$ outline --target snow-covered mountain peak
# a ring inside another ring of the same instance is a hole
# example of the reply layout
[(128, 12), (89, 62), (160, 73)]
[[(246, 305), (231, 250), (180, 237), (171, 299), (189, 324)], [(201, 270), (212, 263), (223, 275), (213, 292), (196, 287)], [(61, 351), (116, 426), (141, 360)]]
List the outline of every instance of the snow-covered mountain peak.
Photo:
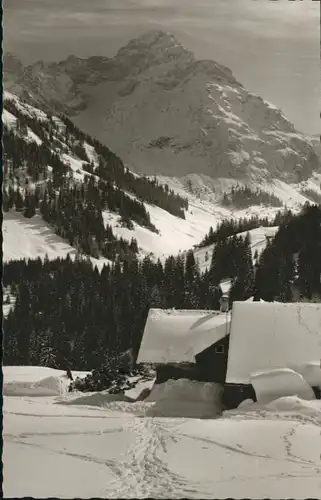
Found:
[(192, 69), (192, 74), (202, 73), (211, 79), (219, 81), (221, 79), (227, 80), (232, 84), (237, 84), (235, 85), (242, 86), (234, 77), (231, 70), (229, 68), (222, 65), (214, 61), (205, 59), (207, 60), (198, 60), (193, 64)]
[(132, 170), (149, 175), (162, 175), (180, 178), (193, 174), (210, 177), (214, 179), (223, 178), (256, 184), (276, 179), (288, 183), (300, 183), (321, 172), (320, 159), (310, 139), (297, 131), (279, 109), (245, 88), (234, 77), (230, 69), (212, 60), (197, 60), (172, 34), (159, 30), (151, 30), (133, 39), (120, 49), (114, 58), (94, 57), (83, 59), (72, 56), (61, 62), (42, 66), (34, 65), (25, 69), (23, 75), (14, 82), (4, 84), (9, 90), (40, 107), (67, 114), (81, 128), (104, 144), (110, 146)]
[(183, 46), (172, 34), (159, 30), (151, 30), (132, 40), (118, 51), (114, 59), (115, 63), (121, 64), (127, 66), (131, 66), (132, 71), (136, 73), (157, 65), (174, 61), (194, 61), (194, 55)]

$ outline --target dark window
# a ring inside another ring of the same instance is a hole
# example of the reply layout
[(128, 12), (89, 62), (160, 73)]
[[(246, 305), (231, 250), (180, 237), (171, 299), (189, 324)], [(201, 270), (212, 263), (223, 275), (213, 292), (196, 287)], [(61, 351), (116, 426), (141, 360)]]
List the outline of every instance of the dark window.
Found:
[(224, 345), (219, 345), (215, 347), (215, 353), (219, 354), (223, 354), (224, 352)]

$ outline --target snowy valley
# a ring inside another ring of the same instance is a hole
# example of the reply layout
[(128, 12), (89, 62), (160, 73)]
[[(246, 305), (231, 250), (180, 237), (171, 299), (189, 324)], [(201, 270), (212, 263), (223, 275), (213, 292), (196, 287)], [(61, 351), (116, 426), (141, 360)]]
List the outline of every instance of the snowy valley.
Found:
[[(105, 178), (111, 179), (124, 195), (140, 204), (150, 225), (141, 222), (133, 214), (133, 207), (128, 206), (127, 211), (131, 221), (129, 225), (124, 221), (118, 205), (114, 208), (106, 206), (101, 212), (104, 226), (110, 225), (116, 238), (121, 238), (130, 243), (133, 238), (137, 241), (138, 251), (142, 256), (150, 255), (155, 258), (163, 258), (188, 250), (199, 243), (208, 231), (224, 220), (232, 218), (237, 220), (254, 217), (273, 219), (278, 212), (286, 207), (297, 212), (304, 203), (317, 201), (319, 196), (321, 175), (315, 173), (310, 179), (297, 184), (288, 184), (276, 178), (268, 184), (259, 185), (264, 193), (274, 193), (279, 203), (254, 197), (255, 190), (250, 193), (250, 198), (244, 207), (222, 204), (222, 197), (232, 189), (242, 189), (242, 182), (220, 178), (214, 180), (208, 177), (194, 174), (182, 178), (157, 176), (158, 192), (154, 195), (133, 186), (135, 179), (143, 179), (148, 189), (153, 190), (154, 177), (138, 176), (123, 166), (121, 160), (107, 149), (95, 148), (96, 141), (77, 129), (69, 126), (70, 139), (65, 138), (66, 124), (62, 119), (43, 111), (28, 104), (9, 92), (4, 93), (3, 123), (10, 135), (11, 147), (22, 148), (24, 143), (29, 145), (29, 151), (36, 151), (44, 146), (52, 153), (58, 155), (59, 167), (66, 170), (56, 174), (78, 186), (92, 178), (97, 182)], [(52, 229), (38, 214), (27, 221), (21, 214), (4, 210), (4, 260), (36, 256), (74, 254), (75, 250), (58, 236), (52, 235), (49, 245), (49, 236)], [(53, 168), (49, 163), (31, 167), (32, 158), (26, 161), (27, 151), (13, 161), (9, 153), (4, 157), (8, 170), (5, 174), (5, 187), (19, 188), (21, 192), (26, 190), (26, 182), (30, 181), (28, 192), (32, 190), (42, 197), (48, 181), (53, 182)], [(130, 177), (124, 186), (119, 184), (110, 171), (113, 167), (109, 162), (109, 155), (116, 161), (121, 171), (128, 171)], [(97, 173), (101, 155), (104, 160), (105, 173)], [(101, 267), (106, 260), (99, 260), (91, 255), (94, 263)], [(177, 203), (176, 212), (171, 210), (175, 196)], [(24, 242), (21, 246), (14, 243), (19, 239)], [(167, 192), (173, 195), (170, 200), (166, 200)], [(165, 200), (157, 201), (163, 194)]]

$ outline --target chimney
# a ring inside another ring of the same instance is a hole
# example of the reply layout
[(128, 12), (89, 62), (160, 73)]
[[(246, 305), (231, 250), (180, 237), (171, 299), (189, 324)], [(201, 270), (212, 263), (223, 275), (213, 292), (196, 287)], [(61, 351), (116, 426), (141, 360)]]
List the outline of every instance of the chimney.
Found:
[(229, 303), (228, 296), (227, 294), (223, 294), (220, 299), (220, 312), (225, 313), (227, 313), (229, 309)]

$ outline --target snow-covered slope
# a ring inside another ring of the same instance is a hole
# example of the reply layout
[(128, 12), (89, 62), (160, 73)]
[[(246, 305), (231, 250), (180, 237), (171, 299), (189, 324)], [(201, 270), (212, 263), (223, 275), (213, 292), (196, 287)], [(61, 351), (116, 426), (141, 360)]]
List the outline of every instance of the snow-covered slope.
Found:
[[(199, 242), (211, 225), (216, 224), (216, 218), (214, 212), (209, 214), (201, 211), (194, 215), (191, 211), (187, 211), (185, 220), (175, 216), (158, 206), (145, 202), (144, 205), (148, 212), (152, 223), (156, 228), (158, 233), (133, 221), (133, 228), (129, 230), (120, 223), (119, 213), (108, 210), (103, 211), (103, 218), (106, 224), (111, 225), (116, 236), (129, 240), (136, 237), (141, 255), (152, 254), (158, 257), (178, 253), (180, 249), (187, 249)], [(38, 216), (28, 221), (17, 213), (4, 214), (5, 222), (4, 230), (5, 236), (5, 258), (41, 256), (47, 253), (49, 257), (76, 252), (69, 244), (64, 244), (62, 239), (53, 235), (49, 226)], [(11, 103), (22, 116), (35, 119), (48, 126), (49, 118), (43, 111), (26, 103), (13, 94), (4, 92), (4, 108), (2, 116), (3, 123), (18, 136), (27, 142), (33, 142), (38, 145), (42, 144), (41, 138), (28, 126), (23, 134), (18, 130), (18, 117), (13, 114)], [(65, 124), (55, 115), (50, 122), (50, 127), (55, 129), (55, 141), (52, 145), (52, 150), (59, 154), (61, 160), (76, 182), (81, 183), (92, 176), (98, 181), (97, 176), (87, 171), (84, 167), (85, 162), (64, 141)], [(98, 154), (93, 145), (83, 140), (83, 145), (89, 160), (95, 168), (98, 164)], [(9, 186), (13, 184), (15, 188), (23, 186), (26, 175), (23, 169), (19, 169), (18, 176), (5, 179)], [(38, 186), (45, 187), (46, 181), (41, 179), (30, 184), (33, 189)], [(52, 179), (52, 167), (47, 165), (47, 178)], [(124, 191), (127, 196), (134, 200), (138, 201), (137, 195)], [(19, 239), (24, 239), (25, 245), (16, 244)], [(173, 233), (181, 237), (173, 239)], [(27, 234), (31, 234), (28, 242)]]
[[(249, 217), (253, 215), (273, 217), (279, 208), (259, 205), (240, 210), (220, 206), (221, 195), (236, 185), (236, 180), (221, 178), (214, 179), (208, 176), (192, 174), (182, 179), (168, 176), (158, 176), (158, 182), (189, 201), (189, 208), (185, 212), (185, 219), (180, 218), (159, 207), (142, 200), (152, 222), (159, 232), (155, 232), (134, 222), (132, 229), (128, 229), (119, 223), (119, 213), (108, 211), (103, 212), (104, 223), (112, 226), (114, 234), (129, 241), (136, 237), (141, 256), (150, 254), (161, 258), (187, 250), (200, 242), (211, 226), (215, 228), (223, 219)], [(52, 233), (50, 227), (42, 222), (40, 217), (29, 220), (12, 213), (4, 215), (4, 247), (5, 259), (21, 257), (64, 255), (76, 253), (68, 244)], [(55, 143), (51, 146), (58, 154), (77, 182), (83, 182), (86, 177), (98, 177), (84, 169), (84, 161), (64, 142), (65, 124), (60, 118), (53, 116), (50, 125), (55, 131)], [(262, 185), (266, 192), (274, 192), (287, 206), (296, 212), (309, 198), (299, 192), (304, 188), (318, 191), (321, 180), (321, 175), (315, 174), (309, 180), (296, 185), (290, 185), (278, 179)], [(45, 112), (28, 104), (9, 92), (4, 92), (3, 123), (17, 134), (17, 118), (9, 104), (13, 103), (16, 109), (24, 116), (37, 119), (44, 127), (48, 126), (49, 118)], [(23, 137), (25, 141), (41, 145), (42, 140), (37, 134), (37, 130), (32, 130), (30, 122)], [(94, 146), (85, 140), (83, 145), (89, 160), (95, 167), (98, 163), (98, 156)], [(197, 257), (202, 268), (208, 267), (204, 258), (207, 251), (210, 260), (211, 248), (197, 251)], [(261, 249), (254, 232), (252, 236), (253, 248)], [(52, 178), (52, 167), (48, 165), (48, 178)], [(45, 185), (45, 180), (39, 180), (35, 184), (41, 186)], [(138, 198), (131, 193), (125, 193), (134, 200)], [(257, 236), (264, 243), (264, 235)], [(24, 245), (16, 244), (23, 239)]]
[[(4, 213), (2, 229), (3, 235), (3, 261), (6, 262), (11, 260), (43, 258), (47, 255), (48, 259), (65, 258), (68, 254), (73, 260), (77, 254), (77, 250), (60, 237), (55, 234), (50, 226), (44, 222), (39, 214), (30, 219), (26, 219), (22, 214), (15, 212)], [(111, 262), (107, 259), (97, 259), (90, 257), (92, 263), (100, 269), (104, 265)]]
[[(263, 251), (267, 244), (268, 238), (273, 237), (276, 233), (278, 229), (278, 225), (273, 227), (261, 227), (248, 231), (248, 232), (238, 233), (239, 236), (246, 236), (249, 232), (252, 253), (253, 258), (256, 252), (258, 255)], [(207, 246), (199, 248), (194, 251), (194, 255), (198, 262), (202, 272), (205, 272), (210, 267), (214, 246), (213, 244)]]
[[(206, 175), (194, 174), (190, 174), (180, 178), (160, 175), (157, 176), (159, 182), (166, 184), (180, 194), (185, 194), (189, 201), (191, 208), (200, 206), (207, 210), (214, 205), (218, 210), (221, 205), (220, 202), (224, 193), (229, 193), (232, 188), (248, 186), (255, 192), (258, 187), (267, 193), (274, 194), (284, 205), (293, 210), (297, 210), (307, 202), (315, 202), (316, 200), (310, 197), (307, 190), (312, 190), (321, 202), (321, 172), (314, 172), (309, 179), (300, 182), (292, 183), (288, 183), (276, 178), (267, 180), (262, 179), (244, 180), (237, 180), (233, 178), (229, 178), (219, 177), (214, 179)], [(273, 216), (277, 211), (279, 207), (252, 204), (247, 208), (241, 210), (231, 207), (220, 207), (233, 217), (249, 217), (254, 214), (262, 216)]]
[[(221, 177), (260, 181), (266, 179), (277, 178), (291, 182), (308, 178), (314, 170), (320, 170), (319, 162), (311, 143), (302, 134), (298, 133), (281, 112), (256, 95), (249, 93), (238, 83), (221, 74), (216, 64), (210, 61), (200, 61), (191, 65), (187, 72), (184, 67), (173, 76), (173, 70), (162, 67), (161, 73), (159, 67), (149, 69), (144, 76), (140, 75), (133, 91), (116, 99), (101, 123), (102, 128), (98, 138), (109, 142), (116, 152), (133, 165), (136, 170), (153, 174), (165, 174), (179, 177), (194, 173), (207, 175), (214, 178)], [(85, 110), (76, 119), (78, 124), (85, 127), (89, 117)]]
[[(152, 402), (112, 402), (96, 407), (86, 403), (68, 404), (75, 395), (55, 396), (36, 396), (4, 397), (3, 459), (4, 469), (3, 489), (5, 497), (80, 498), (102, 497), (117, 498), (213, 498), (213, 491), (216, 498), (319, 498), (321, 465), (320, 454), (320, 436), (321, 412), (320, 401), (303, 401), (296, 397), (281, 398), (265, 406), (256, 404), (227, 412), (222, 417), (209, 419), (187, 418), (183, 414), (175, 418), (148, 417), (150, 411), (165, 409), (164, 396), (167, 402), (169, 397), (182, 409), (187, 400), (189, 412), (194, 397), (196, 410), (201, 398), (206, 402), (206, 384), (199, 391), (195, 399), (195, 388), (181, 382), (162, 388)], [(4, 367), (4, 382), (45, 385), (44, 379), (57, 376), (56, 371), (34, 367)], [(208, 390), (207, 396), (209, 402), (212, 391)]]
[[(49, 259), (64, 258), (69, 254), (73, 258), (77, 255), (77, 250), (60, 237), (53, 233), (52, 229), (37, 215), (31, 219), (24, 218), (21, 214), (14, 212), (7, 213), (3, 212), (3, 261), (30, 258), (43, 258), (47, 255)], [(114, 233), (128, 240), (134, 235), (137, 239), (143, 255), (150, 254), (162, 260), (170, 254), (176, 254), (180, 250), (188, 249), (199, 242), (215, 219), (212, 214), (208, 219), (208, 225), (204, 224), (203, 231), (196, 227), (193, 233), (189, 227), (183, 233), (182, 221), (171, 216), (157, 207), (152, 207), (163, 213), (163, 222), (165, 230), (159, 235), (137, 225), (133, 231), (117, 226), (117, 221), (114, 226)], [(266, 233), (275, 233), (278, 227), (273, 228), (260, 228), (249, 231), (251, 238), (253, 255), (256, 249), (259, 253), (266, 247)], [(214, 244), (195, 250), (194, 254), (200, 266), (201, 271), (205, 272), (210, 265)], [(105, 263), (109, 263), (108, 259), (96, 259), (91, 256), (91, 261), (100, 269)], [(110, 223), (117, 218), (109, 212), (105, 219)], [(171, 236), (175, 233), (183, 236), (176, 240)], [(168, 225), (170, 219), (177, 224)]]

